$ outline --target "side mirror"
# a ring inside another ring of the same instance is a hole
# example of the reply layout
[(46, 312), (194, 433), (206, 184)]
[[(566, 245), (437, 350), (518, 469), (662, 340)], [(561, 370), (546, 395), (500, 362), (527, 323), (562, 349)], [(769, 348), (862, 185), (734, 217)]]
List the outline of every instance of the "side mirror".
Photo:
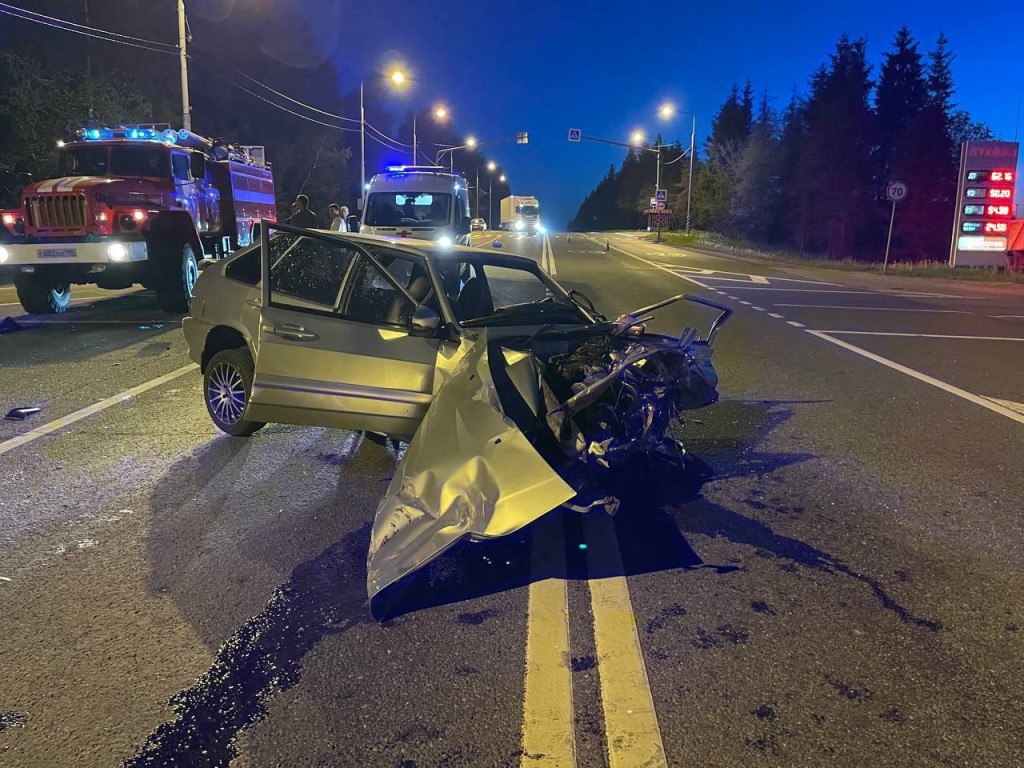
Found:
[(433, 309), (424, 305), (419, 305), (414, 310), (409, 320), (409, 327), (411, 335), (431, 337), (436, 335), (438, 328), (440, 327), (441, 319), (440, 315)]
[(356, 233), (359, 231), (360, 225), (360, 221), (358, 216), (354, 215), (350, 215), (347, 220), (348, 230), (349, 232)]

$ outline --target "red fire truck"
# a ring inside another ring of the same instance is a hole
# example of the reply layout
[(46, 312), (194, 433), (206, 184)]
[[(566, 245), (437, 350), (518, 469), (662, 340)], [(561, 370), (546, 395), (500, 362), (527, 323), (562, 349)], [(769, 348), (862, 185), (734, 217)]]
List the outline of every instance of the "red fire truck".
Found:
[(155, 291), (160, 308), (169, 312), (185, 311), (199, 271), (198, 259), (218, 258), (253, 241), (260, 219), (276, 220), (273, 178), (271, 168), (247, 149), (160, 125), (79, 130), (76, 140), (59, 143), (59, 177), (33, 183), (22, 192), (21, 209), (3, 210), (0, 236), (0, 277), (13, 278), (22, 307), (29, 313), (63, 313), (70, 304), (71, 284), (93, 284), (106, 289), (118, 289), (140, 284)]

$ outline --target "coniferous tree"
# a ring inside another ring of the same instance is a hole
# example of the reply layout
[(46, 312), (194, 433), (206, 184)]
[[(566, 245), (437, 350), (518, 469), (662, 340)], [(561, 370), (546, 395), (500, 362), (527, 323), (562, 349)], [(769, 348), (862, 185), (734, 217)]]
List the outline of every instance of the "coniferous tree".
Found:
[(827, 67), (823, 66), (814, 74), (806, 107), (808, 138), (800, 157), (796, 180), (798, 201), (807, 215), (806, 228), (810, 248), (824, 250), (832, 259), (846, 259), (856, 256), (869, 234), (871, 204), (875, 197), (871, 169), (874, 117), (868, 100), (871, 92), (870, 67), (866, 60), (864, 39), (852, 41), (844, 35), (839, 41)]

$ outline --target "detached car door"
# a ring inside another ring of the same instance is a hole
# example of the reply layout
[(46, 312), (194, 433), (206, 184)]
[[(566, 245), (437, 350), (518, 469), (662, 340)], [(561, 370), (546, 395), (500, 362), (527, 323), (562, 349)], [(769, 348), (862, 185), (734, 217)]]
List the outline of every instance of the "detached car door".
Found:
[(407, 292), (410, 283), (424, 298), (432, 294), (432, 284), (423, 291), (424, 264), (416, 257), (399, 251), (387, 260), (372, 258), (352, 242), (302, 229), (270, 224), (263, 235), (261, 250), (262, 268), (262, 300), (252, 393), (246, 416), (252, 420), (313, 425), (379, 432), (402, 438), (412, 437), (431, 401), (440, 339), (410, 334), (409, 318), (416, 306)]

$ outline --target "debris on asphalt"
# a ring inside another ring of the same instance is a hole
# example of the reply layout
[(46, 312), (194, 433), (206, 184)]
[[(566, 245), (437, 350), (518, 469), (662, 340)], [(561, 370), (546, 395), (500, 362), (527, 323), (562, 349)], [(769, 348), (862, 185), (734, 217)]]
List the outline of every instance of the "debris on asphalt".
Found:
[(11, 317), (9, 316), (0, 321), (0, 334), (14, 331), (25, 330), (26, 326), (19, 323)]
[(9, 711), (0, 711), (0, 733), (9, 728), (14, 727), (23, 727), (26, 721), (25, 716), (17, 712)]
[(6, 414), (5, 419), (10, 420), (24, 420), (31, 416), (41, 412), (42, 408), (35, 406), (25, 406), (23, 407), (17, 407), (12, 409)]

